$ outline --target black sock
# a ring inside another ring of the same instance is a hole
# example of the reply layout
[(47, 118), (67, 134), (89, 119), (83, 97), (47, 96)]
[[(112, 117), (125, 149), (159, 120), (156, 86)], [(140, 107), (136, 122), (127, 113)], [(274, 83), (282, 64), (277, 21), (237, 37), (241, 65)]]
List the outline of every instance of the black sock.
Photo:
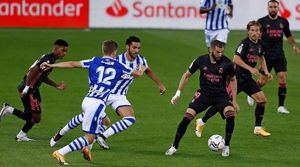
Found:
[(202, 119), (202, 120), (205, 124), (209, 118), (210, 119), (212, 117), (218, 112), (215, 108), (216, 107), (210, 107), (205, 114)]
[(26, 133), (33, 127), (34, 123), (33, 123), (29, 120), (30, 121), (26, 121), (26, 122), (22, 129), (23, 132)]
[(14, 109), (12, 114), (17, 116), (17, 117), (22, 119), (25, 120), (25, 121), (30, 119), (31, 118), (31, 114), (26, 112), (21, 111), (15, 108)]
[(188, 118), (186, 115), (185, 115), (179, 125), (177, 129), (177, 130), (173, 144), (173, 145), (177, 150), (179, 146), (179, 143), (181, 140), (186, 131), (187, 128), (193, 118), (193, 116)]
[(255, 111), (255, 119), (256, 117), (255, 122), (255, 126), (261, 126), (265, 110), (265, 104), (263, 103), (257, 103)]
[(284, 106), (285, 96), (286, 98), (287, 88), (285, 87), (279, 87), (278, 90), (279, 104), (278, 102), (279, 106)]
[(233, 116), (229, 116), (231, 117), (227, 117), (226, 120), (226, 130), (225, 145), (227, 146), (231, 145), (230, 144), (231, 137), (233, 132), (235, 123), (234, 121), (235, 117)]

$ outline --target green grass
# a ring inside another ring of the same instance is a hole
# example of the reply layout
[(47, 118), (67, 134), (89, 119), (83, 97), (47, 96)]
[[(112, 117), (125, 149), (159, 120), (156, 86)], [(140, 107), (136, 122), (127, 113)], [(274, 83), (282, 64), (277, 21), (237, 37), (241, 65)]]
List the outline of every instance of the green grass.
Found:
[[(286, 101), (286, 106), (292, 113), (288, 115), (281, 115), (276, 113), (277, 107), (277, 82), (276, 78), (263, 88), (268, 99), (265, 117), (263, 125), (273, 134), (268, 138), (253, 136), (254, 116), (254, 108), (246, 105), (244, 93), (239, 95), (239, 102), (241, 111), (236, 118), (236, 126), (232, 140), (230, 157), (222, 158), (220, 154), (209, 150), (207, 146), (207, 139), (214, 134), (220, 134), (224, 137), (224, 128), (225, 122), (217, 115), (206, 124), (204, 135), (201, 139), (194, 137), (194, 121), (189, 127), (181, 143), (179, 152), (171, 157), (167, 157), (163, 154), (169, 147), (173, 140), (177, 126), (198, 85), (198, 76), (192, 77), (182, 94), (182, 98), (178, 105), (172, 106), (169, 101), (175, 92), (180, 78), (193, 59), (207, 51), (204, 42), (204, 35), (202, 31), (148, 30), (102, 29), (86, 31), (81, 30), (39, 29), (0, 29), (0, 90), (0, 102), (5, 101), (18, 108), (22, 108), (22, 104), (15, 89), (30, 65), (41, 55), (51, 51), (53, 41), (58, 38), (64, 38), (70, 42), (70, 50), (65, 60), (77, 60), (86, 59), (100, 54), (100, 42), (106, 39), (113, 39), (120, 43), (119, 53), (124, 51), (124, 39), (133, 33), (142, 39), (142, 54), (146, 56), (150, 66), (164, 83), (168, 90), (164, 96), (160, 96), (154, 82), (145, 76), (135, 81), (129, 91), (128, 97), (134, 108), (137, 120), (136, 124), (126, 131), (107, 139), (111, 149), (107, 151), (102, 150), (95, 144), (93, 151), (94, 160), (90, 162), (84, 161), (79, 152), (69, 154), (65, 157), (72, 166), (144, 166), (148, 167), (159, 166), (268, 166), (298, 166), (300, 162), (299, 158), (300, 152), (300, 132), (299, 128), (300, 110), (299, 104), (300, 84), (299, 69), (298, 65), (300, 61), (299, 56), (294, 56), (290, 46), (285, 42), (285, 49), (288, 61), (288, 95)], [(68, 86), (66, 91), (59, 91), (44, 85), (40, 88), (43, 101), (42, 121), (30, 131), (29, 136), (38, 141), (18, 143), (13, 139), (23, 125), (23, 121), (11, 116), (6, 117), (0, 124), (0, 167), (31, 166), (59, 166), (51, 157), (53, 151), (65, 145), (83, 134), (80, 128), (75, 129), (62, 139), (56, 148), (50, 148), (49, 140), (53, 134), (75, 115), (81, 112), (81, 102), (88, 88), (87, 81), (87, 72), (81, 69), (71, 70), (55, 69), (50, 77), (56, 81), (65, 81)], [(225, 52), (228, 57), (232, 57), (235, 48), (241, 39), (245, 37), (246, 31), (231, 31), (228, 44)], [(109, 106), (107, 113), (113, 122), (119, 119)], [(300, 32), (294, 32), (295, 38), (300, 38)], [(204, 116), (202, 112), (198, 117)]]

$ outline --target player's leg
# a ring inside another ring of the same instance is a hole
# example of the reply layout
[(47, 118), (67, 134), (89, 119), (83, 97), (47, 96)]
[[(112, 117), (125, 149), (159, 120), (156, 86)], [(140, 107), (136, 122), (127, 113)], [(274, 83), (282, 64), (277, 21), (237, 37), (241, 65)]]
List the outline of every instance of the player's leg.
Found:
[(235, 117), (235, 113), (234, 109), (231, 105), (224, 107), (224, 114), (226, 121), (225, 134), (226, 132), (225, 139), (225, 145), (222, 151), (222, 156), (226, 157), (229, 156), (230, 152), (230, 148), (229, 150), (231, 138), (234, 130), (235, 121), (234, 123)]
[(97, 137), (97, 140), (100, 146), (101, 147), (105, 149), (109, 149), (109, 147), (106, 142), (105, 140), (111, 136), (113, 135), (121, 132), (124, 131), (130, 127), (135, 123), (135, 119), (134, 112), (133, 108), (132, 108), (130, 103), (127, 99), (125, 95), (110, 95), (108, 100), (112, 107), (122, 119), (114, 123), (104, 132)]
[(207, 48), (210, 48), (210, 45), (213, 38), (212, 35), (213, 31), (207, 30), (204, 31), (205, 35), (205, 41)]
[(27, 134), (29, 131), (34, 125), (35, 124), (40, 122), (41, 118), (41, 104), (40, 106), (41, 100), (40, 95), (38, 90), (36, 89), (37, 90), (33, 90), (26, 95), (24, 99), (23, 97), (22, 100), (25, 112), (20, 112), (16, 110), (14, 110), (14, 112), (19, 118), (26, 119), (25, 122), (26, 120), (25, 124), (21, 130), (16, 136), (16, 140), (19, 141), (34, 141), (34, 140), (27, 137)]
[(62, 164), (66, 163), (64, 159), (64, 155), (74, 151), (81, 150), (86, 147), (90, 144), (92, 144), (95, 139), (95, 135), (99, 133), (99, 127), (102, 121), (103, 116), (105, 112), (104, 113), (105, 108), (105, 104), (102, 100), (98, 99), (90, 98), (85, 98), (82, 103), (82, 108), (85, 113), (83, 117), (82, 128), (82, 130), (87, 134), (84, 136), (82, 136), (74, 140), (68, 145), (56, 151), (52, 154), (55, 159), (60, 163)]
[(287, 92), (286, 76), (286, 72), (278, 72), (277, 74), (279, 86), (278, 89), (278, 113), (289, 114), (290, 112), (285, 108), (284, 104)]
[(75, 116), (61, 129), (57, 132), (55, 134), (51, 139), (50, 142), (50, 146), (53, 147), (56, 145), (59, 140), (71, 130), (75, 128), (81, 124), (82, 122), (84, 113), (82, 111), (82, 113)]
[(180, 141), (184, 135), (187, 128), (190, 123), (194, 118), (196, 115), (197, 114), (207, 109), (208, 108), (210, 103), (209, 98), (208, 98), (204, 95), (200, 95), (199, 92), (196, 92), (193, 100), (189, 105), (189, 106), (186, 111), (183, 118), (179, 124), (177, 129), (175, 137), (172, 145), (165, 153), (165, 155), (172, 155), (178, 150)]
[(165, 155), (172, 155), (176, 152), (177, 152), (179, 145), (180, 142), (185, 133), (187, 128), (190, 123), (194, 118), (196, 115), (196, 111), (194, 109), (190, 108), (188, 108), (185, 113), (183, 118), (179, 124), (177, 129), (175, 137), (172, 145), (165, 153)]
[(262, 123), (265, 111), (266, 98), (263, 92), (261, 91), (260, 91), (256, 93), (252, 95), (251, 95), (256, 102), (257, 104), (255, 110), (255, 123), (254, 134), (264, 136), (262, 137), (266, 137), (272, 135), (268, 132), (263, 129), (265, 128), (262, 128)]
[(206, 112), (204, 116), (203, 117), (196, 120), (196, 128), (195, 133), (197, 137), (201, 137), (202, 135), (205, 124), (208, 120), (209, 119), (215, 115), (217, 113), (218, 113), (217, 109), (215, 107), (211, 106)]

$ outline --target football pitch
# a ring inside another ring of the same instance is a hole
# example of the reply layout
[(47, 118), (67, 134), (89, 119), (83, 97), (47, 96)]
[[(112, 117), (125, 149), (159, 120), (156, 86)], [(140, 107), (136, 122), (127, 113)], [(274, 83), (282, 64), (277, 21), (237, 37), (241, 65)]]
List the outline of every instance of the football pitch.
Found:
[[(43, 54), (51, 51), (53, 41), (58, 38), (66, 39), (70, 43), (69, 52), (63, 61), (88, 59), (96, 55), (101, 55), (100, 45), (103, 40), (110, 39), (116, 40), (119, 44), (119, 54), (125, 50), (125, 39), (132, 34), (141, 37), (141, 54), (147, 58), (149, 65), (167, 87), (167, 93), (161, 97), (154, 82), (145, 75), (135, 80), (128, 92), (128, 99), (132, 103), (137, 121), (133, 126), (126, 131), (111, 137), (107, 140), (110, 150), (103, 150), (95, 143), (92, 152), (94, 160), (90, 162), (83, 160), (81, 152), (76, 152), (66, 155), (66, 160), (72, 166), (139, 167), (224, 166), (299, 166), (300, 144), (300, 104), (298, 107), (300, 91), (300, 78), (299, 73), (300, 55), (294, 55), (291, 48), (285, 40), (284, 45), (288, 64), (288, 95), (286, 99), (286, 107), (292, 112), (288, 115), (277, 114), (277, 93), (278, 85), (276, 77), (263, 88), (268, 100), (263, 125), (273, 134), (269, 137), (265, 138), (253, 135), (255, 107), (251, 107), (246, 104), (246, 94), (240, 93), (238, 100), (241, 110), (236, 119), (235, 129), (231, 142), (231, 153), (229, 157), (225, 158), (221, 156), (221, 152), (212, 152), (207, 145), (207, 139), (214, 134), (225, 135), (225, 123), (218, 114), (209, 120), (205, 127), (202, 138), (197, 138), (194, 133), (195, 121), (190, 124), (177, 152), (174, 156), (167, 157), (163, 154), (171, 145), (178, 125), (195, 91), (199, 87), (198, 72), (192, 77), (182, 93), (181, 99), (177, 105), (171, 105), (170, 100), (176, 91), (180, 78), (193, 60), (200, 55), (207, 53), (204, 41), (204, 31), (119, 29), (75, 30), (47, 29), (0, 29), (0, 102), (6, 102), (22, 110), (22, 104), (16, 89), (17, 86), (32, 63)], [(49, 141), (56, 131), (62, 127), (75, 115), (81, 113), (81, 102), (88, 89), (87, 71), (82, 69), (55, 69), (49, 77), (56, 82), (63, 81), (68, 85), (66, 91), (60, 91), (43, 84), (40, 90), (42, 98), (42, 121), (29, 132), (28, 136), (38, 141), (32, 142), (16, 142), (14, 138), (23, 126), (23, 121), (13, 116), (7, 116), (0, 123), (0, 167), (33, 166), (40, 167), (59, 166), (52, 156), (52, 152), (68, 144), (76, 138), (83, 135), (80, 126), (63, 137), (56, 147), (50, 148)], [(236, 47), (242, 39), (246, 37), (246, 31), (230, 31), (229, 41), (224, 54), (231, 58)], [(109, 106), (106, 111), (113, 123), (120, 119)], [(300, 38), (300, 32), (292, 32), (295, 38)], [(202, 117), (205, 113), (201, 113), (197, 117)]]

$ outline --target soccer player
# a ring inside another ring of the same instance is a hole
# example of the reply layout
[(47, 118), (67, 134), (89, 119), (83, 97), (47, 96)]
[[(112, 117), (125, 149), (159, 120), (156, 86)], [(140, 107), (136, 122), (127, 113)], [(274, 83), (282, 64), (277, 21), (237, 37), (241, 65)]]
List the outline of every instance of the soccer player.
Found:
[[(102, 125), (101, 130), (104, 134), (96, 138), (101, 147), (105, 149), (109, 149), (109, 147), (105, 141), (105, 139), (113, 135), (121, 132), (127, 129), (135, 123), (134, 111), (131, 105), (126, 96), (130, 85), (135, 78), (131, 77), (119, 81), (116, 86), (112, 91), (108, 98), (106, 105), (111, 105), (112, 107), (122, 119), (114, 123), (111, 127), (106, 130), (106, 126), (111, 122), (105, 118), (106, 123)], [(131, 36), (126, 39), (126, 52), (117, 56), (117, 60), (121, 63), (125, 64), (126, 66), (131, 68), (136, 69), (141, 65), (148, 67), (145, 72), (149, 78), (151, 78), (157, 85), (159, 89), (161, 95), (165, 93), (166, 89), (164, 85), (156, 75), (149, 67), (147, 61), (144, 57), (139, 54), (141, 46), (141, 40), (135, 36)], [(51, 148), (56, 145), (56, 144), (61, 138), (64, 135), (69, 131), (74, 128), (81, 124), (83, 116), (83, 114), (79, 114), (74, 117), (60, 130), (51, 138), (50, 143)]]
[(82, 103), (82, 109), (84, 113), (82, 125), (82, 129), (85, 133), (85, 135), (76, 139), (69, 144), (62, 148), (58, 150), (53, 152), (53, 156), (60, 164), (64, 165), (68, 165), (63, 156), (74, 151), (80, 150), (92, 143), (95, 139), (95, 135), (99, 134), (99, 127), (101, 124), (102, 120), (105, 116), (105, 110), (106, 106), (105, 102), (107, 101), (108, 96), (117, 83), (121, 78), (127, 78), (130, 76), (136, 77), (140, 77), (143, 73), (146, 67), (144, 66), (140, 66), (139, 70), (134, 70), (125, 66), (124, 64), (120, 63), (115, 59), (118, 47), (117, 43), (111, 40), (103, 41), (102, 47), (103, 57), (94, 57), (88, 60), (76, 61), (65, 62), (54, 64), (49, 64), (45, 63), (41, 65), (44, 69), (53, 68), (87, 68), (89, 71), (89, 82), (90, 88), (87, 94)]
[[(263, 46), (265, 53), (264, 53), (269, 73), (274, 68), (275, 72), (277, 76), (279, 85), (278, 90), (278, 106), (277, 113), (289, 114), (289, 112), (284, 105), (285, 100), (287, 91), (286, 75), (287, 73), (287, 63), (284, 52), (283, 47), (283, 33), (287, 39), (288, 43), (292, 46), (293, 51), (299, 55), (300, 50), (295, 41), (290, 31), (289, 24), (288, 20), (282, 17), (278, 16), (279, 6), (278, 1), (274, 0), (270, 0), (268, 3), (268, 15), (264, 17), (259, 19), (258, 21), (262, 26), (262, 36)], [(267, 78), (262, 78), (258, 83), (261, 87), (267, 82)], [(251, 106), (251, 99), (248, 98), (249, 103)]]
[(40, 86), (43, 82), (57, 89), (61, 90), (65, 90), (65, 86), (64, 82), (56, 83), (48, 77), (52, 70), (53, 69), (45, 70), (40, 69), (40, 65), (44, 62), (51, 64), (55, 63), (56, 59), (62, 59), (66, 54), (68, 50), (68, 44), (65, 40), (59, 39), (54, 42), (54, 46), (52, 52), (44, 55), (33, 63), (24, 77), (21, 83), (19, 84), (18, 89), (24, 108), (24, 112), (11, 106), (6, 103), (4, 103), (2, 108), (0, 112), (0, 120), (7, 115), (12, 114), (25, 121), (25, 124), (21, 130), (16, 137), (16, 141), (33, 141), (33, 139), (28, 138), (27, 133), (33, 126), (41, 121), (41, 97), (39, 91)]
[(209, 48), (212, 41), (214, 40), (218, 40), (224, 43), (227, 43), (228, 34), (229, 32), (228, 21), (229, 17), (232, 17), (233, 13), (233, 5), (231, 0), (202, 0), (200, 6), (200, 13), (202, 14), (206, 13), (207, 14), (206, 18), (205, 29), (205, 38), (206, 46)]
[[(199, 56), (197, 59), (193, 61), (189, 68), (183, 75), (179, 83), (178, 89), (171, 101), (172, 104), (175, 104), (180, 97), (181, 92), (187, 83), (189, 78), (199, 69), (200, 71), (200, 88), (195, 94), (194, 98), (187, 109), (184, 116), (177, 129), (174, 141), (171, 147), (166, 151), (165, 155), (172, 155), (178, 150), (179, 144), (189, 124), (197, 114), (205, 110), (211, 106), (215, 106), (220, 113), (221, 114), (226, 117), (226, 129), (225, 146), (222, 151), (222, 156), (227, 157), (230, 153), (229, 147), (232, 134), (234, 129), (234, 125), (235, 111), (239, 109), (236, 99), (237, 84), (236, 82), (234, 65), (227, 57), (223, 55), (224, 47), (225, 43), (215, 40), (211, 44), (210, 53), (205, 55)], [(229, 77), (232, 90), (232, 103), (227, 92), (226, 87), (226, 83)]]
[[(233, 62), (237, 65), (236, 70), (237, 84), (238, 94), (242, 91), (253, 98), (257, 103), (255, 111), (255, 123), (254, 134), (263, 136), (264, 137), (270, 136), (271, 134), (263, 129), (261, 126), (264, 115), (265, 110), (266, 98), (263, 92), (252, 77), (252, 74), (258, 76), (260, 75), (259, 71), (256, 67), (258, 61), (260, 62), (260, 66), (263, 71), (266, 78), (272, 79), (272, 75), (268, 72), (265, 60), (263, 55), (263, 51), (260, 39), (259, 41), (261, 32), (260, 28), (261, 28), (260, 24), (256, 21), (250, 21), (247, 25), (248, 37), (241, 42), (236, 50), (233, 60)], [(207, 120), (218, 111), (208, 111), (206, 115), (204, 120), (201, 119), (197, 122), (196, 131), (201, 134), (204, 125)]]

